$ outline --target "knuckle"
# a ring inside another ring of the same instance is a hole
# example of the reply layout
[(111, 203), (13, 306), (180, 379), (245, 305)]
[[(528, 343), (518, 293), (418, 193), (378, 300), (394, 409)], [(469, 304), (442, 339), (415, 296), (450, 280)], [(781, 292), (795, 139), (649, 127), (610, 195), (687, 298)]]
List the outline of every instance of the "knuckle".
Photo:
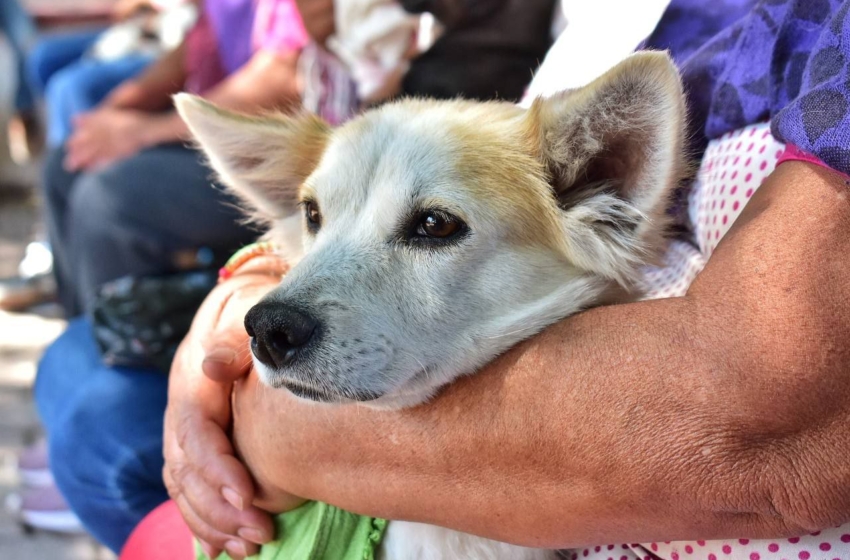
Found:
[(192, 428), (189, 421), (186, 418), (177, 419), (174, 429), (174, 433), (178, 447), (185, 450), (192, 436)]
[(204, 480), (209, 486), (213, 486), (219, 488), (224, 485), (224, 479), (228, 477), (224, 476), (223, 475), (217, 460), (214, 459), (202, 466), (198, 472), (202, 480)]
[(235, 535), (238, 530), (241, 526), (239, 522), (239, 516), (235, 513), (231, 513), (231, 508), (222, 506), (210, 508), (205, 512), (207, 514), (205, 520), (210, 526), (223, 533)]
[(178, 505), (182, 515), (187, 525), (194, 536), (221, 550), (229, 539), (229, 536), (219, 532), (214, 528), (206, 524), (191, 508), (185, 501)]

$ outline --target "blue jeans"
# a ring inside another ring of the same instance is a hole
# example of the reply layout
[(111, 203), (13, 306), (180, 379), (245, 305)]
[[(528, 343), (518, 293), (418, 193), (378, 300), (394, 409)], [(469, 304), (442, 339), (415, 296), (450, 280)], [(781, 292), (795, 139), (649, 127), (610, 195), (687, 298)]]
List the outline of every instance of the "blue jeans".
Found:
[(163, 416), (167, 398), (167, 374), (156, 371), (103, 366), (88, 319), (75, 319), (69, 323), (68, 330), (48, 348), (39, 366), (35, 389), (36, 404), (48, 436), (51, 470), (62, 494), (88, 530), (101, 542), (118, 553), (131, 532), (144, 516), (168, 498), (162, 479), (163, 458), (162, 453)]
[(54, 268), (60, 299), (68, 317), (90, 312), (101, 285), (124, 276), (149, 276), (177, 272), (175, 256), (184, 251), (212, 250), (216, 264), (222, 263), (240, 247), (255, 240), (257, 233), (242, 224), (235, 199), (221, 188), (211, 188), (208, 171), (199, 152), (177, 143), (151, 148), (99, 170), (85, 173), (69, 173), (62, 165), (66, 153), (60, 149), (51, 150), (46, 154), (42, 186), (47, 230), (54, 257)]
[(28, 48), (35, 35), (35, 27), (32, 20), (17, 0), (0, 0), (0, 33), (6, 36), (16, 58), (17, 70), (17, 88), (15, 98), (15, 110), (20, 111), (31, 111), (34, 107), (34, 97), (30, 87), (25, 68), (26, 54)]
[(120, 83), (137, 75), (153, 61), (149, 55), (136, 54), (109, 61), (103, 61), (85, 58), (84, 54), (93, 46), (102, 33), (101, 29), (90, 30), (48, 36), (38, 42), (28, 56), (27, 71), (30, 80), (37, 92), (44, 95), (47, 112), (47, 146), (52, 147), (61, 146), (72, 132), (72, 120), (76, 115), (93, 109)]

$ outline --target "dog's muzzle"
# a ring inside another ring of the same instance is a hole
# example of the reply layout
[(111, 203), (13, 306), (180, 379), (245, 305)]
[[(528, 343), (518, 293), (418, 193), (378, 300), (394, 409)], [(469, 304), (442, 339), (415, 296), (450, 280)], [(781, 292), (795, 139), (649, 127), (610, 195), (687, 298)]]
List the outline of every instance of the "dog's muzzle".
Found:
[(292, 365), (307, 352), (309, 348), (315, 344), (319, 334), (319, 320), (304, 310), (285, 303), (275, 302), (261, 302), (253, 307), (245, 316), (245, 327), (251, 339), (251, 348), (254, 355), (259, 361), (270, 368), (279, 369)]

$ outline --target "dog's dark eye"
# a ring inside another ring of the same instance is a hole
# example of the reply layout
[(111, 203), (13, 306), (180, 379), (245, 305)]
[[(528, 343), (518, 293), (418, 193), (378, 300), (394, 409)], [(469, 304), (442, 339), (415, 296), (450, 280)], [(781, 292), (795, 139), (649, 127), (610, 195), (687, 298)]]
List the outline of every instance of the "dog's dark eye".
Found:
[(433, 211), (429, 211), (421, 215), (417, 234), (424, 237), (439, 238), (446, 238), (451, 236), (458, 232), (461, 228), (462, 222), (458, 219), (446, 213)]
[(306, 220), (308, 229), (312, 232), (317, 232), (321, 225), (321, 215), (317, 205), (314, 201), (308, 200), (303, 203)]
[(407, 242), (415, 246), (432, 247), (438, 247), (450, 245), (460, 241), (469, 231), (468, 226), (459, 218), (442, 210), (434, 209), (428, 209), (415, 214), (409, 224), (405, 237)]

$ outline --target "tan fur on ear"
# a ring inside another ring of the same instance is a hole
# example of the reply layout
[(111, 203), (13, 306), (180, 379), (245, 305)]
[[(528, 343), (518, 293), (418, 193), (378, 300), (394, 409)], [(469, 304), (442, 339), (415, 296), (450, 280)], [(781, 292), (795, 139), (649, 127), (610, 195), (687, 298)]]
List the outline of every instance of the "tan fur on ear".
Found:
[(255, 213), (250, 217), (266, 223), (285, 218), (295, 212), (298, 201), (298, 192), (303, 182), (317, 166), (327, 144), (331, 130), (330, 126), (318, 117), (306, 113), (294, 116), (275, 114), (252, 116), (226, 111), (198, 97), (182, 93), (174, 97), (175, 106), (222, 182), (250, 206)]
[(651, 260), (653, 250), (660, 250), (666, 224), (665, 213), (671, 193), (686, 171), (684, 152), (685, 124), (684, 94), (677, 69), (665, 52), (642, 52), (631, 56), (586, 87), (564, 92), (547, 99), (536, 99), (525, 119), (526, 135), (533, 150), (542, 161), (549, 175), (549, 182), (564, 212), (563, 225), (569, 256), (583, 267), (628, 285), (635, 280), (640, 264)]

